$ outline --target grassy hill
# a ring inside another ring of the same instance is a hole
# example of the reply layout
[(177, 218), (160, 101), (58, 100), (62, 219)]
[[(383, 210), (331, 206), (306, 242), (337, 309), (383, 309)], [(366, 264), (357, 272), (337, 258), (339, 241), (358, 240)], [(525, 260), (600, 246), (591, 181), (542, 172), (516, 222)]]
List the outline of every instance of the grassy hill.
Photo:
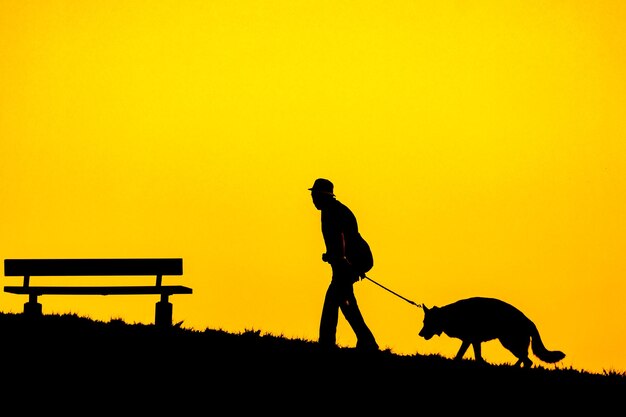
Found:
[(481, 365), (469, 359), (457, 361), (436, 355), (398, 355), (390, 352), (362, 353), (350, 348), (342, 348), (329, 352), (319, 350), (316, 342), (248, 331), (236, 334), (215, 329), (195, 330), (176, 327), (164, 330), (151, 325), (129, 324), (119, 320), (103, 322), (73, 315), (47, 315), (37, 319), (28, 319), (19, 314), (0, 313), (3, 397), (19, 401), (26, 409), (87, 415), (97, 412), (134, 413), (175, 412), (179, 415), (202, 413), (232, 414), (269, 412), (275, 415), (299, 413), (352, 414), (381, 412), (385, 415), (431, 410), (473, 412), (498, 415), (524, 411), (582, 412), (587, 409), (596, 413), (606, 410), (622, 410), (626, 392), (626, 375), (616, 373), (596, 374), (570, 369), (549, 369), (538, 366), (528, 369), (515, 368), (509, 365)]

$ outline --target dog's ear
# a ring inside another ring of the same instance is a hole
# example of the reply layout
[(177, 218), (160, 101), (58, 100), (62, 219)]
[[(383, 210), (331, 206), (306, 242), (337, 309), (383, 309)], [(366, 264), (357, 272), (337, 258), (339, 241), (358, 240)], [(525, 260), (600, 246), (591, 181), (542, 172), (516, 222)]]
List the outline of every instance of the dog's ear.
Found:
[(421, 307), (425, 313), (429, 311), (428, 307), (424, 304), (421, 304)]

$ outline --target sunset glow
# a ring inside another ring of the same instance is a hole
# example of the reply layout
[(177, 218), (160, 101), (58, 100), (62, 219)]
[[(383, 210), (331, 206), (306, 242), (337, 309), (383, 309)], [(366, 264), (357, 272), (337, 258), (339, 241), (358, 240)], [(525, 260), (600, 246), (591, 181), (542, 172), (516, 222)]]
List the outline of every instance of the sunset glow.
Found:
[[(184, 275), (171, 280), (193, 288), (193, 295), (173, 295), (174, 321), (195, 329), (213, 328), (236, 332), (253, 329), (276, 335), (316, 340), (324, 293), (330, 279), (330, 267), (320, 260), (324, 250), (319, 215), (307, 190), (319, 176), (334, 181), (337, 198), (353, 210), (376, 259), (369, 277), (414, 302), (440, 306), (470, 296), (496, 297), (516, 306), (535, 322), (547, 347), (567, 353), (560, 366), (597, 372), (626, 369), (626, 3), (619, 1), (314, 1), (38, 1), (0, 0), (0, 225), (2, 258), (183, 257)], [(381, 347), (399, 354), (432, 353), (453, 357), (461, 342), (444, 336), (425, 341), (417, 336), (424, 313), (418, 308), (367, 280), (354, 285), (359, 305)], [(43, 313), (73, 312), (97, 319), (121, 318), (130, 323), (153, 321), (155, 297), (42, 296)], [(495, 341), (483, 346), (483, 357), (493, 363), (512, 363), (516, 360)], [(21, 312), (27, 297), (0, 292), (0, 311)], [(341, 346), (354, 346), (355, 339), (342, 317), (337, 335)], [(4, 286), (19, 282), (3, 276)]]

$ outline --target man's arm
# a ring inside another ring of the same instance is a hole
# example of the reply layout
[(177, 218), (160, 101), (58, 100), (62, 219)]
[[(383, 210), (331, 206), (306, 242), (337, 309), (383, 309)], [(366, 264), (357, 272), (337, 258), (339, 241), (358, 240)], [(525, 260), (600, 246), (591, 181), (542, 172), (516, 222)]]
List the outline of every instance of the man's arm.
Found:
[(346, 254), (345, 249), (345, 238), (342, 232), (333, 236), (329, 236), (328, 239), (325, 239), (327, 251), (322, 256), (322, 260), (331, 264), (342, 262), (347, 262)]
[(322, 259), (326, 262), (333, 264), (342, 261), (345, 257), (345, 241), (342, 223), (339, 211), (331, 209), (322, 212), (321, 222), (323, 238), (326, 246), (326, 253), (324, 254)]

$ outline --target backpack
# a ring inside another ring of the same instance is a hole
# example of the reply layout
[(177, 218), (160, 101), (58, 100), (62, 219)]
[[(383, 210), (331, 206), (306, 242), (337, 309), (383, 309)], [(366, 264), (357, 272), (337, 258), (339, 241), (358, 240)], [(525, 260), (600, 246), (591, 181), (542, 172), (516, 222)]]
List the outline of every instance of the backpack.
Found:
[(346, 258), (358, 273), (360, 277), (363, 277), (366, 273), (372, 269), (374, 261), (372, 252), (370, 247), (366, 240), (358, 233), (356, 237), (349, 242), (346, 247)]

